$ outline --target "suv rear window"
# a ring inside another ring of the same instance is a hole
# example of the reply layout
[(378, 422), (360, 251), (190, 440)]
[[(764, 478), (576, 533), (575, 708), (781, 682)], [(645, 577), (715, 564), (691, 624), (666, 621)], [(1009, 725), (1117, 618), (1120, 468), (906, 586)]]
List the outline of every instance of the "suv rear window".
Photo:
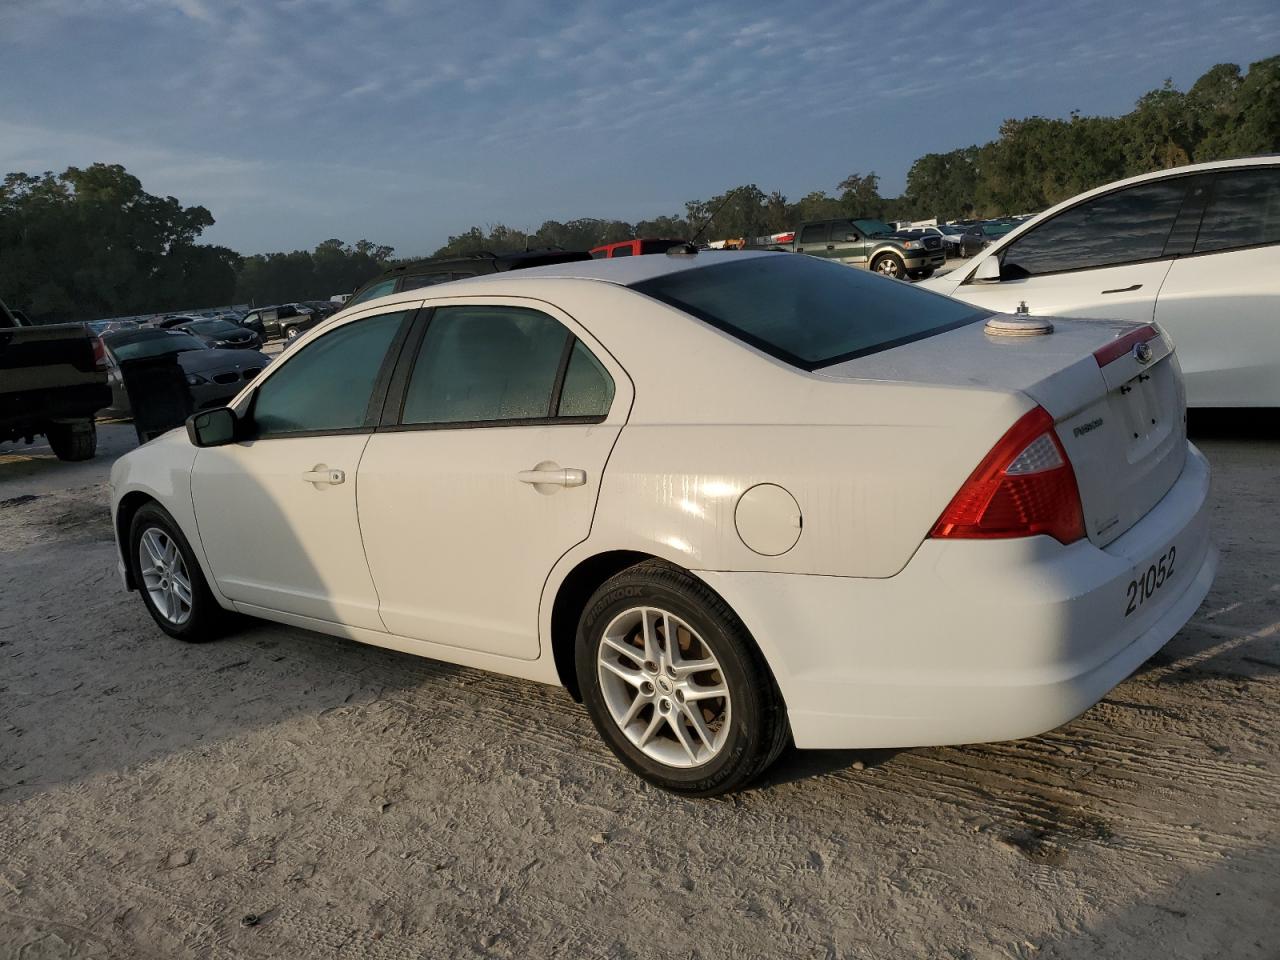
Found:
[(632, 289), (684, 311), (793, 366), (809, 370), (860, 357), (949, 330), (990, 315), (963, 302), (912, 288), (907, 284), (803, 255), (775, 254), (677, 272), (632, 284)]

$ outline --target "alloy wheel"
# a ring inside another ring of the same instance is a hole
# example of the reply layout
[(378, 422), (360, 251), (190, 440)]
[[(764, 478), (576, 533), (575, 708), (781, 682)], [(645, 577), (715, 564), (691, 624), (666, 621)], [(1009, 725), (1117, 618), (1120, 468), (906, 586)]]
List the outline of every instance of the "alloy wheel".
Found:
[(138, 554), (139, 568), (144, 586), (155, 609), (170, 625), (181, 626), (191, 618), (193, 597), (191, 580), (182, 555), (175, 540), (160, 527), (148, 527), (139, 538)]
[(722, 749), (730, 731), (731, 699), (725, 676), (709, 644), (683, 620), (660, 607), (637, 607), (619, 613), (604, 630), (596, 655), (601, 692), (611, 717), (633, 746), (650, 758), (667, 766), (686, 768), (700, 766), (712, 760)]

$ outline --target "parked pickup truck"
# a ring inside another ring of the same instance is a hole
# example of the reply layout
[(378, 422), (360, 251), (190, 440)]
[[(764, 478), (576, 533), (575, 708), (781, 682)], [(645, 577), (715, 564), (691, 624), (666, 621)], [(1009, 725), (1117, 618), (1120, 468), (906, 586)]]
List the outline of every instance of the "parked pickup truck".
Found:
[(871, 270), (896, 279), (925, 279), (945, 263), (945, 251), (940, 237), (914, 237), (898, 234), (887, 224), (873, 219), (834, 219), (802, 223), (791, 242), (775, 244), (774, 248), (830, 259), (852, 266)]
[(62, 460), (85, 460), (93, 457), (96, 450), (95, 413), (111, 403), (105, 370), (98, 361), (94, 338), (83, 323), (29, 326), (0, 302), (0, 442), (23, 440), (30, 444), (38, 434), (46, 437), (55, 455)]

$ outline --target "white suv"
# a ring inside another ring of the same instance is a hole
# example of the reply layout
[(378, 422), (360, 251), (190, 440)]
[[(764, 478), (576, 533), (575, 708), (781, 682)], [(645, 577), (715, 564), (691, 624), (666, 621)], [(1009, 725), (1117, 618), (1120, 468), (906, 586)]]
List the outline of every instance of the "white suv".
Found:
[(921, 286), (997, 311), (1155, 321), (1173, 337), (1184, 374), (1190, 407), (1280, 407), (1280, 157), (1268, 156), (1186, 166), (1116, 182), (1075, 197), (1030, 220), (995, 243), (984, 257), (951, 273), (925, 282)]

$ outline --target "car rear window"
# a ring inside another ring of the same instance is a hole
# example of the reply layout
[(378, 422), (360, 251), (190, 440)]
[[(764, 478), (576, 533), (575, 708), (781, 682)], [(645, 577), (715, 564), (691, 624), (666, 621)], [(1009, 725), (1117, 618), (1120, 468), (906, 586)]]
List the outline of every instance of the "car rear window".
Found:
[(969, 304), (914, 288), (906, 283), (799, 254), (778, 253), (671, 273), (633, 284), (631, 288), (677, 308), (765, 352), (801, 369), (810, 370), (870, 354), (946, 331), (990, 315)]

